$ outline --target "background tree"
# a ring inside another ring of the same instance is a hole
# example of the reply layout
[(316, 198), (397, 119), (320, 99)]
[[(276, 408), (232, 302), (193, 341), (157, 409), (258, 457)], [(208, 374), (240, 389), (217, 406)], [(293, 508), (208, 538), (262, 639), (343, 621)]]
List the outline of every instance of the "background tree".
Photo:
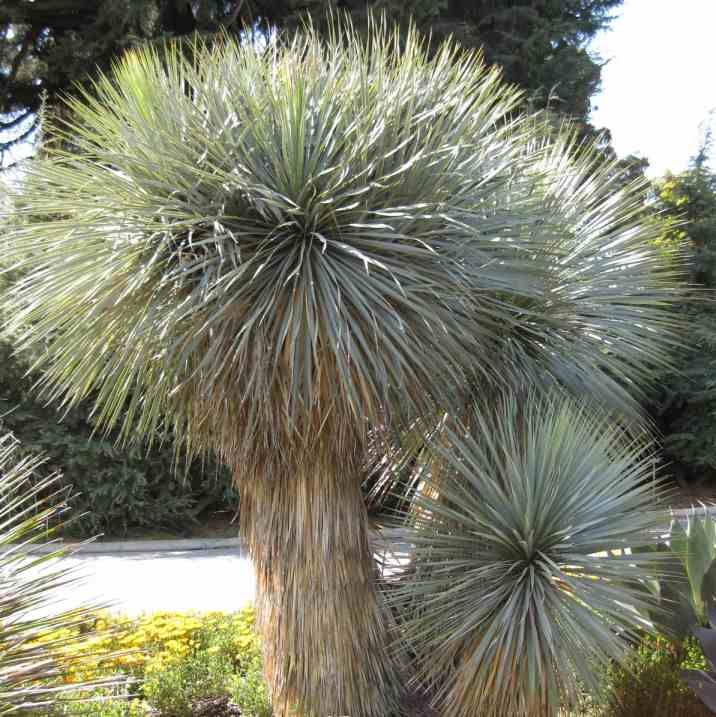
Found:
[(583, 122), (587, 120), (590, 110), (590, 98), (597, 91), (600, 80), (600, 65), (585, 49), (588, 42), (613, 19), (612, 12), (622, 4), (622, 0), (548, 0), (541, 2), (530, 0), (449, 0), (446, 9), (439, 14), (437, 25), (441, 32), (454, 33), (464, 45), (483, 47), (488, 64), (497, 64), (504, 68), (505, 78), (526, 89), (546, 104), (551, 97), (557, 101), (556, 109)]
[(349, 10), (357, 22), (364, 21), (368, 7), (385, 11), (396, 21), (414, 20), (422, 30), (433, 33), (436, 43), (451, 34), (465, 47), (483, 48), (487, 62), (501, 65), (506, 80), (524, 88), (537, 106), (545, 106), (550, 100), (553, 107), (587, 125), (591, 96), (598, 90), (601, 64), (585, 50), (589, 40), (609, 23), (622, 0), (482, 0), (466, 2), (462, 0), (372, 0), (315, 0), (305, 3), (274, 0), (104, 0), (99, 2), (92, 0), (5, 0), (0, 9), (0, 66), (6, 69), (0, 76), (0, 152), (6, 152), (30, 138), (37, 128), (39, 109), (44, 96), (53, 108), (58, 94), (72, 90), (74, 83), (86, 81), (97, 67), (107, 71), (111, 61), (129, 47), (199, 32), (207, 37), (221, 28), (237, 35), (244, 23), (295, 29), (309, 14), (322, 26), (327, 9)]
[(108, 69), (111, 61), (128, 48), (158, 39), (188, 35), (196, 31), (213, 32), (236, 22), (241, 2), (224, 2), (220, 0), (203, 0), (196, 2), (173, 0), (128, 0), (122, 3), (111, 0), (45, 0), (38, 2), (23, 0), (6, 0), (0, 8), (0, 66), (7, 70), (0, 75), (0, 153), (6, 152), (29, 139), (38, 127), (40, 106), (45, 96), (51, 107), (56, 106), (55, 98), (61, 93), (71, 91), (75, 83), (84, 82), (92, 76), (96, 68)]
[[(663, 378), (664, 389), (661, 399), (653, 411), (663, 435), (665, 454), (677, 476), (692, 483), (701, 483), (712, 492), (716, 473), (716, 312), (713, 301), (702, 295), (700, 301), (688, 301), (682, 309), (689, 326), (690, 343), (680, 350), (677, 364), (679, 371)], [(690, 257), (691, 280), (695, 286), (713, 290), (716, 286), (716, 174), (710, 168), (711, 138), (708, 132), (702, 145), (686, 171), (676, 175), (668, 174), (655, 184), (659, 208), (663, 211), (663, 229), (659, 240), (662, 245), (684, 245)]]

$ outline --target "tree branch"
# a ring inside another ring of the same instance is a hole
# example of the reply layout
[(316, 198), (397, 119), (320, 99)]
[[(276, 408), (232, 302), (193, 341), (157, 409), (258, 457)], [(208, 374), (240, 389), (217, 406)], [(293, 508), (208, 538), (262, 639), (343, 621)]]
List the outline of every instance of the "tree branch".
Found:
[(9, 73), (6, 77), (4, 82), (5, 86), (4, 96), (7, 98), (9, 95), (10, 88), (16, 78), (18, 72), (23, 61), (32, 47), (40, 32), (38, 28), (34, 27), (30, 27), (25, 34), (21, 46), (10, 67)]

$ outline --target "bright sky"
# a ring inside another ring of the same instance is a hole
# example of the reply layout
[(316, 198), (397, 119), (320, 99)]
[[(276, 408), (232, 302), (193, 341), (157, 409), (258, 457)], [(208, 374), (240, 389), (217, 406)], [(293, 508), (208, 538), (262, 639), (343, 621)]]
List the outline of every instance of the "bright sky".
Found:
[(625, 0), (617, 18), (612, 22), (610, 30), (595, 38), (590, 49), (609, 63), (602, 70), (602, 93), (593, 99), (592, 121), (597, 126), (611, 129), (616, 150), (621, 157), (632, 153), (647, 157), (651, 164), (648, 174), (658, 177), (668, 169), (677, 172), (686, 168), (689, 160), (697, 151), (704, 123), (709, 121), (716, 137), (716, 113), (709, 120), (709, 113), (716, 110), (716, 0)]

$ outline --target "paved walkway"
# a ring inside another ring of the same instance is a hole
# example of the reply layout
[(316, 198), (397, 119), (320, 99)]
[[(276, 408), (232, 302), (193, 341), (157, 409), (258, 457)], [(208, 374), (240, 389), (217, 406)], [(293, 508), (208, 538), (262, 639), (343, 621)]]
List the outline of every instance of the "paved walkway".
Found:
[(64, 560), (78, 569), (86, 578), (67, 597), (67, 603), (75, 605), (82, 602), (112, 603), (111, 611), (133, 614), (158, 611), (235, 611), (253, 600), (255, 583), (251, 562), (237, 549), (211, 550), (138, 552), (110, 554), (81, 553)]
[[(62, 559), (65, 564), (75, 566), (85, 579), (66, 596), (62, 606), (74, 606), (85, 602), (109, 604), (112, 611), (130, 614), (159, 611), (236, 611), (252, 601), (255, 593), (255, 581), (251, 563), (236, 539), (180, 541), (96, 543), (85, 546), (71, 557)], [(385, 568), (388, 573), (406, 560), (407, 545), (399, 539), (400, 532), (385, 531), (386, 542), (376, 542), (375, 546), (379, 553), (389, 545), (398, 552), (383, 554), (387, 561)], [(678, 510), (675, 514), (683, 520), (688, 511)]]
[[(83, 581), (64, 596), (62, 607), (71, 607), (82, 603), (109, 604), (109, 610), (130, 614), (160, 611), (236, 611), (252, 601), (255, 593), (255, 580), (251, 563), (236, 539), (206, 540), (106, 543), (93, 543), (84, 546), (70, 557), (62, 558), (63, 564), (75, 568), (83, 577)], [(397, 539), (401, 532), (386, 531), (384, 539), (375, 539), (374, 548), (384, 561), (384, 570), (389, 574), (406, 561), (408, 546)], [(39, 546), (34, 550), (41, 552), (54, 549)]]

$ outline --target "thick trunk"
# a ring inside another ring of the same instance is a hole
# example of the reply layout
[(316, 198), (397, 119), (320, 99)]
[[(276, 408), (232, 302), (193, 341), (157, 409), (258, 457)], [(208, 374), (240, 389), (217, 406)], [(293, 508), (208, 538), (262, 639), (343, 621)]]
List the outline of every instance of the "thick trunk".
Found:
[(330, 460), (313, 455), (291, 475), (278, 479), (240, 482), (242, 495), (241, 523), (257, 575), (257, 618), (263, 644), (265, 671), (277, 715), (303, 715), (313, 717), (391, 717), (399, 698), (400, 681), (387, 651), (386, 616), (375, 582), (374, 565), (368, 539), (367, 514), (354, 470), (344, 471), (335, 456)]

